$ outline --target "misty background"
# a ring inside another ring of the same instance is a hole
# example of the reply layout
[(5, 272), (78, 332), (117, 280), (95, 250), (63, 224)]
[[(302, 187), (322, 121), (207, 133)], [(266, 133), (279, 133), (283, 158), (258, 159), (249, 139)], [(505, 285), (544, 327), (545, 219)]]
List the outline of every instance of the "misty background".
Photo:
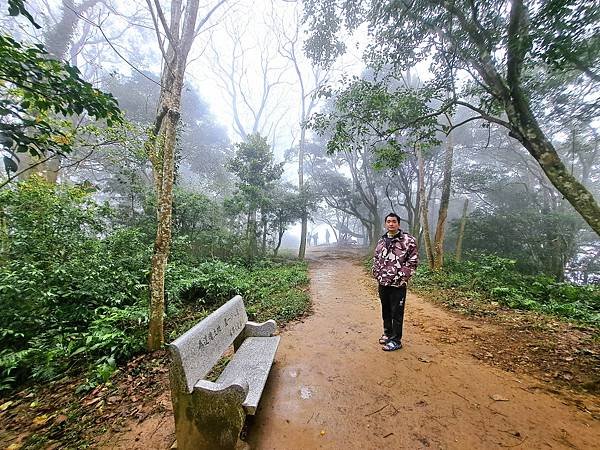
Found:
[(366, 258), (383, 231), (384, 215), (393, 211), (401, 217), (401, 228), (418, 238), (421, 262), (416, 278), (433, 289), (462, 289), (469, 301), (493, 301), (508, 307), (556, 314), (597, 327), (600, 322), (598, 287), (600, 276), (599, 20), (593, 2), (494, 2), (483, 0), (458, 5), (415, 1), (414, 10), (399, 2), (290, 1), (104, 0), (0, 0), (2, 66), (0, 70), (0, 147), (4, 165), (0, 180), (0, 389), (11, 389), (29, 378), (50, 380), (78, 361), (96, 369), (96, 380), (107, 380), (117, 364), (142, 351), (161, 349), (165, 341), (164, 322), (216, 306), (241, 291), (249, 300), (253, 314), (290, 320), (308, 309), (306, 254), (315, 249), (334, 252), (339, 246), (360, 249)]

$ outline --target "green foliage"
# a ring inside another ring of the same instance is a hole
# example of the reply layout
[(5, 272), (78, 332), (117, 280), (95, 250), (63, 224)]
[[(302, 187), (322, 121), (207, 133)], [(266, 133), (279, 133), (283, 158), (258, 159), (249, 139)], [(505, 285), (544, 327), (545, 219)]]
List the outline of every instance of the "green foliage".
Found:
[(4, 379), (11, 378), (18, 382), (28, 376), (38, 379), (49, 379), (72, 366), (77, 361), (93, 364), (105, 362), (105, 358), (121, 359), (140, 349), (137, 337), (130, 327), (144, 329), (139, 308), (144, 308), (147, 294), (146, 280), (150, 258), (150, 246), (142, 240), (142, 234), (134, 229), (111, 230), (107, 223), (111, 210), (92, 201), (89, 193), (84, 188), (53, 186), (36, 177), (0, 192), (0, 221), (2, 234), (0, 240), (0, 340), (3, 350), (0, 366)]
[(297, 318), (307, 312), (310, 305), (310, 299), (307, 292), (308, 279), (306, 262), (288, 263), (278, 263), (265, 261), (263, 265), (254, 269), (249, 275), (249, 288), (245, 295), (248, 311), (252, 320), (261, 321), (267, 320), (272, 318), (280, 322), (284, 322)]
[(19, 153), (29, 153), (34, 156), (42, 156), (48, 153), (61, 154), (70, 153), (75, 135), (71, 122), (62, 118), (85, 113), (89, 116), (98, 119), (105, 119), (108, 126), (123, 119), (116, 101), (110, 94), (103, 93), (81, 78), (77, 68), (51, 58), (41, 45), (29, 47), (23, 45), (6, 35), (0, 35), (0, 95), (0, 147), (10, 155), (3, 158), (7, 173), (18, 171)]
[[(577, 252), (576, 242), (582, 223), (580, 219), (569, 212), (558, 209), (553, 211), (546, 208), (542, 209), (532, 204), (541, 203), (538, 197), (518, 192), (511, 192), (507, 186), (502, 193), (491, 193), (490, 198), (497, 205), (493, 210), (478, 208), (469, 215), (462, 248), (468, 252), (494, 254), (516, 260), (516, 268), (520, 271), (533, 275), (542, 273), (553, 277), (562, 282), (566, 264)], [(453, 224), (453, 231), (455, 234), (459, 224), (457, 220)]]
[(274, 181), (278, 180), (281, 176), (283, 172), (283, 163), (276, 164), (273, 158), (273, 154), (271, 149), (265, 138), (257, 134), (248, 136), (245, 142), (236, 144), (236, 156), (229, 162), (228, 167), (239, 179), (237, 186), (239, 190), (239, 194), (249, 206), (250, 209), (256, 209), (261, 203), (267, 191)]
[(570, 320), (575, 320), (596, 327), (600, 327), (600, 288), (596, 286), (580, 286), (568, 283), (559, 283), (544, 275), (533, 276), (524, 274), (518, 270), (516, 261), (492, 255), (482, 255), (475, 259), (458, 263), (450, 259), (446, 261), (443, 270), (433, 271), (422, 265), (414, 276), (413, 285), (417, 290), (430, 291), (439, 290), (446, 291), (450, 297), (464, 297), (480, 301), (494, 301), (511, 308), (536, 311), (561, 317)]
[(253, 319), (262, 321), (271, 318), (281, 321), (291, 320), (306, 312), (310, 301), (304, 289), (308, 283), (306, 263), (279, 263), (266, 261), (249, 268), (239, 264), (226, 263), (219, 261), (208, 261), (193, 267), (170, 264), (166, 279), (169, 306), (177, 308), (184, 303), (190, 302), (210, 310), (215, 309), (238, 293), (244, 297), (249, 314)]
[(178, 266), (175, 262), (169, 265), (166, 276), (168, 302), (196, 301), (208, 307), (221, 304), (236, 294), (247, 291), (248, 287), (247, 280), (247, 271), (242, 267), (237, 267), (236, 265), (219, 261), (208, 261), (193, 267), (185, 265)]
[(173, 226), (176, 231), (188, 235), (193, 234), (199, 231), (213, 230), (220, 225), (221, 213), (219, 206), (205, 195), (176, 187), (174, 191), (173, 220)]
[[(56, 186), (35, 176), (0, 192), (0, 349), (0, 390), (10, 389), (28, 380), (39, 382), (55, 378), (70, 371), (88, 370), (88, 381), (79, 388), (86, 390), (107, 381), (121, 362), (144, 350), (148, 323), (148, 280), (152, 236), (136, 228), (115, 228), (110, 225), (114, 211), (93, 201), (90, 191), (82, 187)], [(189, 223), (202, 223), (202, 218), (186, 219), (186, 234), (176, 235), (166, 278), (168, 324), (189, 323), (185, 314), (192, 309), (198, 312), (191, 319), (197, 321), (236, 294), (244, 295), (251, 317), (256, 320), (275, 318), (281, 321), (291, 319), (305, 312), (310, 304), (305, 289), (308, 282), (306, 264), (262, 262), (250, 267), (237, 263), (198, 259), (198, 242), (210, 242), (211, 238), (224, 247), (229, 256), (237, 254), (238, 236), (210, 223), (199, 225), (204, 234), (190, 231)], [(206, 199), (193, 196), (201, 207), (206, 206)]]
[(369, 81), (356, 77), (343, 81), (342, 87), (332, 93), (329, 87), (321, 91), (321, 96), (334, 98), (333, 112), (313, 114), (308, 125), (322, 135), (331, 134), (327, 144), (328, 153), (351, 150), (354, 146), (373, 148), (378, 156), (377, 165), (381, 168), (399, 166), (403, 159), (403, 154), (411, 150), (417, 142), (424, 146), (430, 146), (438, 143), (435, 135), (437, 122), (435, 115), (429, 115), (432, 109), (428, 106), (436, 95), (436, 91), (429, 88), (414, 89), (390, 88), (385, 82)]
[(269, 238), (269, 242), (274, 248), (274, 255), (278, 253), (282, 238), (289, 225), (300, 220), (305, 212), (308, 214), (316, 209), (317, 197), (311, 188), (310, 183), (305, 183), (301, 192), (295, 187), (289, 184), (285, 183), (276, 186), (270, 191), (261, 209), (261, 215), (263, 220), (267, 222), (267, 231)]
[[(232, 180), (226, 170), (225, 160), (233, 153), (226, 134), (211, 114), (207, 103), (199, 94), (198, 89), (187, 83), (183, 87), (180, 109), (181, 117), (177, 129), (177, 163), (194, 174), (189, 180), (204, 193), (209, 193), (219, 196), (228, 194), (232, 189)], [(150, 105), (158, 104), (160, 92), (160, 85), (153, 81), (155, 74), (150, 72), (134, 72), (129, 76), (125, 77), (117, 75), (103, 78), (102, 89), (111, 93), (118, 99), (119, 105), (136, 132), (136, 136), (128, 136), (128, 141), (110, 148), (115, 166), (110, 172), (119, 174), (115, 178), (128, 182), (119, 186), (113, 182), (112, 187), (118, 190), (127, 189), (131, 179), (127, 170), (120, 169), (134, 169), (143, 181), (148, 181), (143, 170), (148, 159), (143, 144), (146, 140), (148, 128), (154, 124), (156, 112)], [(136, 163), (132, 168), (130, 161)]]
[[(506, 57), (489, 57), (490, 53), (518, 44), (519, 48), (509, 48), (513, 52), (524, 52), (523, 57), (533, 65), (547, 66), (560, 71), (579, 70), (597, 67), (600, 23), (598, 10), (594, 2), (583, 0), (552, 0), (539, 3), (525, 2), (523, 12), (529, 23), (519, 23), (519, 41), (512, 41), (511, 16), (506, 8), (498, 8), (498, 2), (491, 0), (479, 0), (471, 2), (434, 2), (419, 0), (411, 2), (384, 1), (306, 0), (305, 8), (310, 34), (305, 50), (314, 61), (329, 63), (346, 50), (341, 40), (344, 28), (351, 31), (366, 23), (373, 38), (366, 55), (373, 64), (391, 63), (405, 68), (414, 66), (417, 62), (429, 59), (438, 75), (448, 75), (439, 83), (449, 83), (453, 69), (466, 67), (478, 70), (487, 62), (489, 66), (480, 72), (489, 71), (492, 64), (500, 67), (507, 64)], [(517, 11), (517, 4), (510, 4)]]
[(532, 22), (533, 26), (540, 32), (535, 34), (532, 52), (536, 58), (544, 62), (555, 71), (564, 72), (575, 69), (579, 70), (597, 67), (598, 60), (600, 53), (600, 11), (590, 3), (580, 0), (549, 0), (542, 3)]
[[(569, 123), (580, 125), (597, 121), (599, 110), (597, 98), (587, 94), (598, 90), (600, 53), (600, 13), (596, 3), (585, 0), (567, 0), (498, 2), (490, 0), (475, 0), (467, 2), (417, 0), (408, 2), (392, 0), (305, 0), (305, 16), (310, 36), (306, 43), (307, 53), (317, 62), (330, 63), (346, 49), (341, 42), (348, 33), (367, 26), (370, 37), (365, 56), (368, 65), (378, 71), (402, 72), (414, 68), (419, 63), (428, 63), (432, 76), (431, 87), (448, 93), (448, 104), (471, 111), (472, 117), (454, 124), (460, 126), (478, 117), (503, 128), (524, 147), (537, 162), (552, 183), (574, 207), (596, 233), (600, 235), (599, 206), (593, 195), (570, 174), (555, 149), (548, 125), (552, 121), (559, 126)], [(335, 127), (335, 134), (343, 134)]]
[(235, 157), (228, 162), (228, 169), (238, 177), (236, 184), (237, 190), (233, 197), (226, 204), (226, 208), (238, 215), (245, 214), (247, 223), (246, 236), (248, 243), (246, 255), (250, 261), (257, 256), (257, 239), (258, 231), (256, 219), (257, 211), (267, 209), (271, 192), (283, 173), (283, 163), (275, 163), (272, 151), (266, 139), (258, 134), (248, 135), (244, 142), (236, 144)]

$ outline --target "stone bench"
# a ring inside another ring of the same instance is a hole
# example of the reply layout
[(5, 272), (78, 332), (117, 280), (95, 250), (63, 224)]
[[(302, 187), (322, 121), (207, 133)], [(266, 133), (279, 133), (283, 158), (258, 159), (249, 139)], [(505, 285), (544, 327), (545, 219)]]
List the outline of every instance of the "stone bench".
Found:
[[(254, 415), (270, 370), (280, 338), (273, 335), (276, 329), (276, 321), (270, 320), (261, 324), (249, 322), (242, 297), (236, 296), (204, 319), (169, 345), (171, 357), (170, 376), (171, 393), (175, 419), (177, 449), (232, 449), (236, 446), (246, 415)], [(235, 352), (216, 382), (203, 379), (233, 343)]]

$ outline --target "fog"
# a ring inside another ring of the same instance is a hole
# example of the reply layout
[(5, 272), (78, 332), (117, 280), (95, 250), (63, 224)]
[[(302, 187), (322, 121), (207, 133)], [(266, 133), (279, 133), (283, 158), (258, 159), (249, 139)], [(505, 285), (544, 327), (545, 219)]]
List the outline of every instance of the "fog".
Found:
[[(547, 43), (542, 10), (531, 10), (536, 19), (529, 30), (535, 44), (512, 73), (509, 44), (490, 30), (482, 31), (483, 40), (496, 49), (485, 64), (468, 56), (478, 48), (467, 36), (443, 27), (438, 37), (423, 32), (421, 44), (408, 39), (396, 46), (392, 29), (380, 23), (367, 30), (368, 16), (359, 12), (340, 29), (318, 7), (319, 1), (216, 2), (200, 5), (182, 74), (181, 100), (176, 102), (175, 87), (166, 85), (174, 29), (166, 27), (176, 2), (163, 2), (162, 9), (145, 2), (28, 1), (26, 5), (40, 29), (24, 16), (2, 16), (2, 30), (24, 44), (43, 44), (50, 56), (78, 68), (84, 80), (115, 97), (127, 120), (114, 130), (101, 121), (91, 126), (86, 117), (72, 119), (72, 144), (68, 152), (59, 152), (38, 171), (59, 183), (90, 184), (98, 201), (106, 201), (118, 211), (114, 225), (135, 226), (152, 222), (162, 194), (172, 197), (174, 236), (185, 236), (198, 248), (208, 248), (210, 239), (231, 232), (250, 240), (251, 251), (272, 254), (283, 248), (302, 257), (307, 246), (332, 245), (372, 246), (383, 232), (383, 217), (391, 211), (400, 215), (402, 229), (418, 237), (424, 261), (455, 257), (458, 241), (462, 258), (484, 253), (516, 260), (521, 271), (589, 284), (600, 280), (597, 200), (600, 196), (600, 151), (598, 145), (598, 54), (588, 51), (586, 40), (574, 40), (570, 52), (581, 59), (574, 65), (557, 53), (567, 51)], [(172, 193), (156, 190), (157, 165), (147, 147), (148, 130), (159, 124), (161, 103), (177, 112)], [(5, 159), (19, 164), (17, 171), (7, 165), (6, 184), (21, 179), (31, 163), (4, 146)], [(181, 1), (186, 14), (198, 2)], [(0, 2), (3, 13), (8, 12), (7, 1)], [(507, 18), (498, 10), (498, 24)]]

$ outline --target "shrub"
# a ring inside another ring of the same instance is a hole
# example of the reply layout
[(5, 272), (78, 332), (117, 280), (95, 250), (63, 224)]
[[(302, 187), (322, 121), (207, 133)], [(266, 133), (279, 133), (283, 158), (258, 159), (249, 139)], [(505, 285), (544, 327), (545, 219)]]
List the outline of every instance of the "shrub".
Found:
[(492, 255), (480, 255), (474, 259), (458, 263), (449, 259), (442, 270), (435, 272), (430, 270), (424, 265), (420, 266), (413, 279), (413, 286), (418, 290), (430, 291), (436, 289), (453, 289), (453, 295), (460, 295), (471, 298), (475, 296), (485, 301), (494, 301), (511, 308), (526, 310), (533, 310), (580, 322), (600, 328), (600, 288), (596, 286), (580, 286), (569, 283), (559, 283), (545, 275), (524, 275), (518, 271), (516, 261)]
[[(111, 226), (112, 210), (93, 201), (89, 191), (79, 187), (57, 186), (34, 177), (0, 193), (0, 391), (12, 388), (29, 379), (40, 381), (52, 379), (69, 371), (87, 369), (91, 375), (83, 390), (109, 379), (119, 363), (144, 349), (147, 330), (148, 280), (151, 256), (151, 243), (147, 232), (136, 228), (115, 228)], [(194, 305), (199, 317), (210, 312), (236, 294), (244, 295), (252, 320), (289, 320), (303, 314), (310, 304), (305, 288), (308, 281), (306, 264), (262, 261), (252, 266), (214, 260), (198, 261), (189, 236), (177, 236), (174, 240), (172, 256), (167, 268), (165, 284), (168, 320), (174, 322), (187, 320), (181, 313), (187, 305)], [(219, 242), (232, 244), (229, 253), (234, 253), (236, 236), (221, 232)]]
[[(125, 314), (145, 303), (147, 296), (146, 280), (150, 258), (150, 247), (142, 238), (141, 233), (134, 229), (111, 230), (109, 223), (111, 209), (93, 202), (88, 191), (78, 187), (55, 186), (35, 177), (0, 192), (0, 218), (3, 233), (0, 239), (0, 320), (0, 343), (3, 350), (0, 359), (0, 384), (14, 383), (31, 376), (36, 379), (48, 379), (83, 361), (96, 361), (110, 353), (107, 349), (124, 343), (114, 336), (115, 345), (103, 346), (93, 339), (88, 341), (103, 320), (108, 320), (110, 311)], [(137, 346), (125, 346), (123, 350), (111, 352), (116, 358), (123, 357)], [(72, 357), (75, 349), (86, 348), (77, 353), (77, 361)]]

